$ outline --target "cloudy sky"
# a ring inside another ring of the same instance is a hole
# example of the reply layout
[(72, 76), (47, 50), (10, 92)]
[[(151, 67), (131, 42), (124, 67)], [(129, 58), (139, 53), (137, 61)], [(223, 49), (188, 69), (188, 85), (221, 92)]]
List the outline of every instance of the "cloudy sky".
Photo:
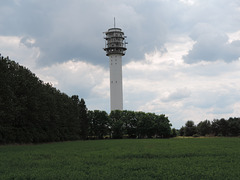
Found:
[(7, 56), (28, 68), (44, 81), (52, 83), (54, 87), (69, 95), (76, 95), (85, 99), (88, 109), (92, 110), (97, 109), (109, 112), (109, 77), (108, 60), (103, 49), (104, 45), (103, 32), (113, 26), (113, 18), (116, 17), (116, 26), (121, 28), (127, 36), (128, 46), (127, 52), (123, 59), (124, 109), (138, 111), (153, 112), (159, 114), (166, 114), (175, 128), (180, 128), (188, 120), (192, 120), (196, 123), (206, 119), (240, 117), (240, 0), (121, 0), (117, 1), (103, 0), (0, 0), (0, 52), (3, 56)]

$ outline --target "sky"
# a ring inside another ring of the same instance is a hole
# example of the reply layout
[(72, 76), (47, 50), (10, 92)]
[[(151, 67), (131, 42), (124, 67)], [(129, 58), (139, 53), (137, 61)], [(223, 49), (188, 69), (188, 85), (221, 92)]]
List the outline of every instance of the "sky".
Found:
[(7, 56), (29, 69), (45, 82), (49, 82), (56, 88), (70, 96), (77, 95), (85, 100), (88, 109), (110, 111), (110, 91), (108, 58), (103, 50), (105, 44), (103, 33), (114, 26), (113, 19), (116, 18), (116, 26), (122, 29), (127, 37), (128, 44), (126, 54), (123, 58), (123, 87), (124, 109), (128, 110), (149, 112), (166, 115), (174, 128), (179, 128), (191, 119), (196, 124), (201, 121), (240, 116), (240, 0), (120, 0), (116, 1), (102, 0), (0, 0), (0, 52), (3, 56)]

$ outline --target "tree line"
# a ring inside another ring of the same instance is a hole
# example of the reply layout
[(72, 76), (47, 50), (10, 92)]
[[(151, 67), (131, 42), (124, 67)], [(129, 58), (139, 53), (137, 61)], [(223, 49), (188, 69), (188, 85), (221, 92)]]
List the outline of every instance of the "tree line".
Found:
[(165, 138), (170, 137), (171, 133), (171, 126), (170, 122), (166, 116), (162, 114), (161, 115), (157, 115), (153, 113), (138, 112), (123, 110), (125, 111), (121, 111), (117, 110), (113, 111), (108, 115), (105, 111), (93, 110), (95, 111), (88, 111), (89, 127), (89, 138), (93, 138), (102, 139), (105, 137), (114, 138), (121, 138), (125, 137), (130, 138), (149, 138), (156, 137)]
[(132, 138), (140, 138), (157, 136), (160, 137), (169, 137), (171, 133), (171, 125), (168, 119), (165, 115), (158, 115), (151, 113), (128, 111), (112, 111), (109, 115), (104, 111), (95, 110), (91, 111), (87, 109), (84, 99), (79, 99), (78, 95), (69, 96), (61, 92), (48, 83), (44, 83), (29, 70), (15, 62), (3, 57), (0, 54), (0, 139), (0, 143), (34, 143), (86, 139), (119, 138), (127, 137)]
[[(0, 63), (0, 139), (0, 143), (33, 143), (55, 141), (73, 140), (82, 138), (81, 130), (81, 123), (87, 115), (83, 113), (86, 111), (86, 106), (83, 99), (79, 100), (77, 95), (70, 97), (53, 87), (49, 83), (45, 83), (35, 76), (31, 71), (15, 62), (1, 56)], [(81, 110), (81, 117), (79, 114)]]
[(235, 118), (237, 117), (232, 118), (232, 117), (227, 120), (223, 118), (221, 119), (214, 119), (212, 122), (208, 120), (202, 121), (195, 125), (193, 121), (187, 121), (185, 125), (180, 128), (179, 133), (180, 136), (225, 136), (240, 136), (240, 118)]

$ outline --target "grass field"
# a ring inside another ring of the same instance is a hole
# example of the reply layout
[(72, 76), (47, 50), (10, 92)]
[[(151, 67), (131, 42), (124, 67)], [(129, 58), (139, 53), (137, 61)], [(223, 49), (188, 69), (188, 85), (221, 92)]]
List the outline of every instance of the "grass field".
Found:
[(240, 179), (240, 138), (175, 138), (173, 139), (138, 139), (82, 141), (66, 142), (45, 144), (33, 145), (14, 145), (0, 146), (0, 179), (87, 179), (146, 179)]

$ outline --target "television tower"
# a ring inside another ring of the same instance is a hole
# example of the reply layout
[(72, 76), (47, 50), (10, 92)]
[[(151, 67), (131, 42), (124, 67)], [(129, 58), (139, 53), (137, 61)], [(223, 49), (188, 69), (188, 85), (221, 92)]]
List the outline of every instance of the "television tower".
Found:
[(106, 51), (106, 56), (110, 57), (109, 58), (110, 76), (110, 101), (111, 111), (116, 110), (123, 110), (123, 98), (122, 77), (122, 56), (124, 56), (127, 49), (126, 46), (127, 42), (125, 40), (126, 37), (120, 28), (116, 28), (115, 25), (115, 17), (114, 20), (114, 27), (109, 29), (108, 30), (105, 34), (105, 46), (104, 51)]

